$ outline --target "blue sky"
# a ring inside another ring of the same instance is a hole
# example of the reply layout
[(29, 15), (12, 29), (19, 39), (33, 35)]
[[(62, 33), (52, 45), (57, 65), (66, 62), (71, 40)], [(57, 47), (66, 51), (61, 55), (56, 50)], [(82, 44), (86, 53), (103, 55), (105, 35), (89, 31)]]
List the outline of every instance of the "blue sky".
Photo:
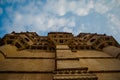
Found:
[(53, 31), (62, 31), (71, 32), (75, 35), (76, 35), (82, 32), (91, 33), (95, 33), (111, 35), (120, 43), (120, 0), (0, 0), (0, 37), (3, 37), (4, 35), (5, 34), (10, 33), (13, 31), (19, 32), (24, 31), (31, 31), (36, 32), (40, 35), (47, 35), (48, 32)]

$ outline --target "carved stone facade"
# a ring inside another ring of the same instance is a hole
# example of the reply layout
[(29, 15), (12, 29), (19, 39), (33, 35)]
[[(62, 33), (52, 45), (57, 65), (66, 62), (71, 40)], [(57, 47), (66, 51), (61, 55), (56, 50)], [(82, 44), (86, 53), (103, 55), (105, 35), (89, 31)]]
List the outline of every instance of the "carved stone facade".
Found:
[(1, 39), (0, 40), (0, 65), (1, 63), (0, 70), (0, 79), (7, 80), (11, 80), (13, 76), (15, 80), (17, 79), (24, 80), (75, 80), (119, 80), (120, 78), (120, 50), (120, 46), (115, 39), (111, 36), (107, 36), (106, 34), (88, 33), (80, 33), (79, 35), (75, 36), (71, 33), (65, 32), (52, 32), (48, 33), (48, 36), (40, 36), (34, 32), (23, 32), (19, 33), (13, 32), (9, 34), (7, 34)]

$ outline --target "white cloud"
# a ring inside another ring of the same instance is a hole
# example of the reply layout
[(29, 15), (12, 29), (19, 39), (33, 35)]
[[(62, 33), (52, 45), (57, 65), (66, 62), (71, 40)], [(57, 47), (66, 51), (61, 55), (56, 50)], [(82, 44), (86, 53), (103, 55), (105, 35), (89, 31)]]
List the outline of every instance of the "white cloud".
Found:
[(88, 2), (87, 4), (85, 1), (86, 0), (81, 0), (77, 1), (75, 0), (71, 1), (67, 0), (48, 0), (48, 1), (45, 7), (45, 10), (54, 14), (56, 14), (60, 16), (63, 16), (69, 12), (71, 12), (80, 16), (84, 16), (89, 14), (90, 10), (92, 9), (94, 5), (93, 6), (93, 1)]
[(107, 16), (109, 20), (108, 22), (109, 26), (113, 33), (113, 34), (117, 34), (118, 36), (120, 29), (120, 20), (118, 16), (113, 14), (108, 14)]
[(108, 21), (109, 31), (111, 33), (108, 33), (112, 35), (116, 38), (117, 42), (118, 40), (120, 44), (120, 34), (119, 36), (120, 32), (120, 17), (118, 15), (112, 14), (108, 14), (107, 17), (108, 17)]
[(3, 10), (0, 6), (0, 16), (3, 12)]
[[(46, 3), (42, 3), (41, 0), (34, 0), (27, 2), (29, 3), (25, 3), (24, 4), (25, 0), (22, 0), (23, 2), (19, 4), (20, 3), (16, 1), (18, 0), (15, 0), (12, 4), (18, 3), (18, 4), (15, 9), (11, 6), (6, 7), (5, 11), (6, 11), (9, 18), (6, 17), (6, 18), (3, 23), (7, 32), (16, 31), (27, 31), (27, 30), (39, 32), (44, 31), (42, 32), (57, 31), (64, 31), (73, 32), (76, 34), (78, 34), (80, 32), (84, 32), (89, 31), (88, 28), (89, 27), (84, 26), (88, 23), (82, 22), (79, 23), (78, 18), (82, 18), (85, 16), (89, 15), (91, 12), (92, 11), (96, 12), (101, 15), (106, 16), (106, 14), (109, 21), (108, 25), (109, 24), (112, 24), (111, 30), (114, 30), (114, 33), (119, 31), (116, 30), (120, 30), (120, 20), (117, 18), (120, 17), (112, 14), (107, 14), (116, 7), (119, 7), (120, 5), (120, 1), (118, 0), (111, 0), (108, 2), (105, 0), (95, 0), (97, 1), (91, 0), (87, 0), (89, 1), (83, 0), (47, 0), (47, 2)], [(2, 9), (1, 11), (0, 12), (3, 13)], [(96, 24), (95, 24), (96, 26), (98, 25)], [(91, 26), (93, 25), (88, 25)], [(97, 31), (97, 26), (96, 29)], [(98, 21), (100, 21), (99, 19)], [(11, 1), (12, 3), (12, 0)], [(0, 8), (1, 9), (3, 8)], [(74, 31), (75, 30), (77, 31)]]
[(66, 14), (67, 12), (67, 6), (68, 2), (67, 4), (66, 0), (48, 0), (45, 6), (44, 5), (44, 10), (49, 12), (52, 13), (56, 14), (60, 16), (62, 16)]
[(111, 8), (107, 7), (108, 6), (103, 3), (106, 2), (102, 0), (101, 2), (95, 4), (95, 9), (97, 12), (102, 14), (108, 12), (106, 11), (110, 11), (108, 10)]
[(55, 30), (57, 31), (61, 29), (61, 31), (64, 31), (64, 27), (69, 27), (69, 29), (70, 29), (76, 25), (74, 19), (70, 18), (69, 19), (65, 18), (60, 18), (56, 17), (53, 15), (47, 14), (49, 13), (37, 14), (32, 13), (28, 14), (23, 14), (18, 11), (17, 12), (13, 12), (12, 16), (13, 15), (11, 28), (10, 29), (10, 25), (9, 25), (11, 22), (8, 22), (7, 19), (4, 21), (9, 23), (7, 23), (5, 24), (7, 25), (5, 25), (8, 32), (15, 31), (27, 31), (28, 29), (31, 30), (38, 32), (42, 31), (46, 32), (47, 31), (55, 31)]
[(71, 32), (72, 34), (73, 30), (72, 28), (64, 27), (63, 30), (65, 32)]
[(13, 3), (11, 4), (18, 3), (24, 3), (26, 1), (24, 0), (1, 0), (0, 2), (1, 4), (8, 3)]
[(98, 0), (94, 5), (94, 7), (95, 11), (101, 14), (104, 14), (114, 9), (115, 8), (120, 7), (120, 1), (118, 0)]
[(81, 25), (77, 27), (72, 33), (75, 33), (73, 34), (77, 35), (82, 32), (85, 32), (87, 28), (85, 25), (86, 24), (79, 24)]
[(46, 5), (44, 7), (44, 11), (49, 12), (53, 14), (55, 14), (59, 16), (63, 16), (70, 12), (76, 15), (81, 16), (85, 16), (87, 15), (93, 10), (98, 13), (103, 14), (107, 13), (108, 12), (114, 8), (115, 7), (119, 7), (120, 5), (120, 1), (118, 0), (95, 0), (97, 1), (91, 0), (86, 2), (86, 0), (48, 0)]
[(93, 9), (94, 5), (93, 1), (91, 1), (87, 3), (85, 3), (85, 0), (81, 2), (79, 1), (80, 2), (75, 4), (79, 6), (76, 6), (75, 12), (74, 10), (73, 13), (75, 13), (80, 16), (85, 16), (89, 14), (91, 9)]
[(84, 24), (81, 24), (79, 28), (77, 28), (81, 31), (79, 32), (84, 32), (85, 30), (86, 29)]
[(70, 12), (79, 16), (85, 16), (89, 14), (91, 10), (92, 11), (93, 10), (101, 14), (105, 14), (106, 13), (115, 7), (120, 5), (120, 1), (118, 0), (109, 0), (111, 1), (107, 0), (109, 1), (105, 0), (96, 0), (98, 1), (91, 0), (86, 2), (86, 0), (77, 0), (79, 1), (75, 0), (70, 0), (72, 1), (66, 0), (48, 0), (46, 5), (44, 7), (45, 11), (55, 14), (60, 15), (58, 16), (63, 16), (69, 12)]
[(108, 17), (113, 24), (117, 27), (120, 28), (120, 19), (117, 18), (119, 17), (113, 14), (108, 14)]

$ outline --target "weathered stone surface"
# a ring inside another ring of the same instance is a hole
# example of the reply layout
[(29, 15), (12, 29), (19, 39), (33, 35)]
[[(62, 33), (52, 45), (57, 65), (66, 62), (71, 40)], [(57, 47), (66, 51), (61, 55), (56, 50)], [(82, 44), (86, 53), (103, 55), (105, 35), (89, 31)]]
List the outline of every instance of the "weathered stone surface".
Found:
[(61, 60), (57, 61), (57, 69), (62, 69), (67, 68), (65, 69), (70, 68), (80, 68), (80, 65), (78, 61), (76, 60), (62, 60), (60, 61)]
[(108, 72), (110, 73), (99, 73), (95, 74), (99, 77), (99, 80), (120, 80), (120, 73), (112, 73)]
[(105, 52), (93, 50), (79, 50), (81, 51), (77, 51), (77, 52), (73, 54), (77, 55), (75, 56), (81, 58), (83, 57), (88, 58), (107, 58), (105, 57), (109, 58), (114, 57), (110, 55), (105, 53)]
[(113, 46), (110, 46), (103, 48), (103, 51), (114, 57), (118, 58), (120, 54), (120, 48)]
[(120, 63), (119, 56), (120, 58), (119, 51), (120, 46), (117, 42), (112, 36), (107, 36), (104, 34), (98, 34), (82, 33), (76, 36), (75, 37), (72, 33), (64, 32), (52, 32), (48, 33), (48, 36), (40, 36), (38, 35), (34, 32), (25, 32), (17, 33), (13, 32), (13, 33), (5, 35), (0, 41), (0, 80), (62, 80), (67, 79), (67, 80), (71, 79), (73, 80), (77, 79), (92, 80), (120, 80)]
[(22, 73), (24, 74), (20, 73), (0, 73), (0, 80), (52, 80), (53, 78), (53, 74), (49, 74), (37, 73)]
[(0, 66), (0, 71), (53, 71), (54, 69), (54, 60), (52, 59), (5, 59), (1, 61), (0, 62), (1, 65)]
[(89, 71), (120, 71), (120, 61), (117, 59), (80, 59), (80, 62), (79, 62), (81, 66), (85, 66), (89, 68)]

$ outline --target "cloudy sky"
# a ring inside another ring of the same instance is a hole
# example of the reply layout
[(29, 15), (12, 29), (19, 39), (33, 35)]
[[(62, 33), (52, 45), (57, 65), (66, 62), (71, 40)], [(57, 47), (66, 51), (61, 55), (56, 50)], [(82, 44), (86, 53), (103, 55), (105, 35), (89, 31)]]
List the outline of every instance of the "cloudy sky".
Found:
[(120, 0), (0, 0), (0, 37), (3, 37), (4, 34), (9, 33), (13, 31), (19, 32), (24, 31), (34, 31), (38, 33), (40, 35), (47, 35), (48, 32), (53, 31), (62, 31), (71, 32), (75, 35), (79, 34), (80, 32), (93, 33), (97, 33), (111, 35), (115, 37), (120, 44)]

